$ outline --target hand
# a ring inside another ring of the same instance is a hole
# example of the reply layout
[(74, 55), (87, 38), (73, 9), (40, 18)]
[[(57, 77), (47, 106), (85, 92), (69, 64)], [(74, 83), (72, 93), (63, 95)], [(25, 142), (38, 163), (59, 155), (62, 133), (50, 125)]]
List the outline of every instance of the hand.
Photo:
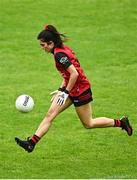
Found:
[(57, 105), (61, 106), (61, 105), (65, 104), (66, 100), (67, 99), (69, 95), (68, 92), (63, 91), (59, 93), (57, 101)]
[(53, 101), (58, 92), (58, 90), (56, 90), (50, 93), (50, 94), (52, 97), (50, 101), (51, 103)]

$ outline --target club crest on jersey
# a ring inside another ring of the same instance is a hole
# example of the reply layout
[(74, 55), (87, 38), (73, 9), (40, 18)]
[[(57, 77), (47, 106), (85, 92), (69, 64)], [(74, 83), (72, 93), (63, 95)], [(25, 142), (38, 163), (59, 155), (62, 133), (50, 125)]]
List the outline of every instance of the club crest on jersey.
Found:
[(67, 57), (63, 57), (60, 59), (60, 63), (65, 64), (67, 61), (68, 63), (68, 58)]

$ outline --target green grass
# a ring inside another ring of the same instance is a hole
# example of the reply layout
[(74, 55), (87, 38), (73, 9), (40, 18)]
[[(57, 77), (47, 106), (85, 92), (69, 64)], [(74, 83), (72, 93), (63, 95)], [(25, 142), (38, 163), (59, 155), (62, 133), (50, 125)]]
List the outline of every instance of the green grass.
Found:
[[(137, 43), (137, 0), (71, 0), (67, 1), (59, 0), (21, 0), (0, 0), (0, 24), (1, 28), (0, 43), (0, 121), (1, 128), (0, 133), (0, 178), (29, 178), (27, 179), (36, 178), (42, 179), (59, 178), (81, 179), (88, 178), (127, 178), (131, 179), (137, 177), (137, 136), (136, 132), (137, 126), (137, 84)], [(57, 117), (48, 133), (40, 142), (33, 153), (29, 154), (25, 152), (16, 145), (13, 138), (17, 136), (24, 138), (33, 134), (44, 116), (50, 105), (50, 98), (49, 93), (57, 88), (62, 80), (55, 69), (52, 55), (47, 55), (42, 52), (36, 39), (38, 33), (41, 31), (45, 24), (52, 24), (58, 27), (61, 32), (66, 32), (69, 36), (70, 40), (68, 43), (75, 51), (86, 73), (92, 84), (92, 88), (94, 96), (93, 109), (93, 113), (94, 117), (104, 116), (116, 118), (124, 115), (128, 115), (132, 123), (134, 130), (134, 135), (130, 138), (121, 130), (114, 128), (85, 130), (82, 126), (76, 115), (74, 108), (72, 107)], [(18, 112), (15, 108), (15, 101), (17, 96), (26, 93), (33, 97), (35, 101), (35, 109), (30, 113), (26, 114)]]

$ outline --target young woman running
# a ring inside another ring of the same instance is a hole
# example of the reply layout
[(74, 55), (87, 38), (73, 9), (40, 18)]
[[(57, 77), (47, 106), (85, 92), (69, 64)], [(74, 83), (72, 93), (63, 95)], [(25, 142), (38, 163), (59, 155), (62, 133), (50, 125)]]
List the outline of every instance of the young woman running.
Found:
[(32, 139), (22, 140), (15, 136), (15, 140), (18, 145), (25, 149), (26, 151), (31, 152), (33, 151), (35, 146), (38, 142), (48, 131), (53, 121), (58, 114), (66, 109), (73, 104), (75, 107), (76, 112), (78, 116), (85, 128), (89, 129), (90, 128), (97, 128), (116, 127), (120, 127), (126, 131), (129, 136), (133, 135), (132, 134), (132, 127), (129, 122), (128, 117), (124, 117), (120, 119), (115, 119), (104, 117), (92, 118), (92, 107), (90, 102), (93, 100), (92, 95), (91, 86), (89, 81), (85, 75), (75, 54), (73, 50), (64, 44), (65, 36), (57, 31), (55, 27), (51, 25), (46, 25), (45, 29), (40, 32), (37, 38), (38, 39), (43, 50), (48, 53), (52, 53), (54, 57), (55, 63), (57, 69), (60, 73), (63, 78), (63, 81), (58, 90), (57, 90), (52, 93), (53, 96), (51, 105), (45, 117), (39, 126), (35, 133), (31, 138)]

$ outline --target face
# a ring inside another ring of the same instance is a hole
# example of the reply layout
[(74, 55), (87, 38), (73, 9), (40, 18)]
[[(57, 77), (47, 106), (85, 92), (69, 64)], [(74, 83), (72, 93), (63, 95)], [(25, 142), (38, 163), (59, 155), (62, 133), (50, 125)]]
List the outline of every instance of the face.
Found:
[(40, 45), (43, 50), (48, 53), (51, 52), (54, 47), (54, 42), (53, 41), (47, 42), (43, 42), (41, 39), (40, 41)]

